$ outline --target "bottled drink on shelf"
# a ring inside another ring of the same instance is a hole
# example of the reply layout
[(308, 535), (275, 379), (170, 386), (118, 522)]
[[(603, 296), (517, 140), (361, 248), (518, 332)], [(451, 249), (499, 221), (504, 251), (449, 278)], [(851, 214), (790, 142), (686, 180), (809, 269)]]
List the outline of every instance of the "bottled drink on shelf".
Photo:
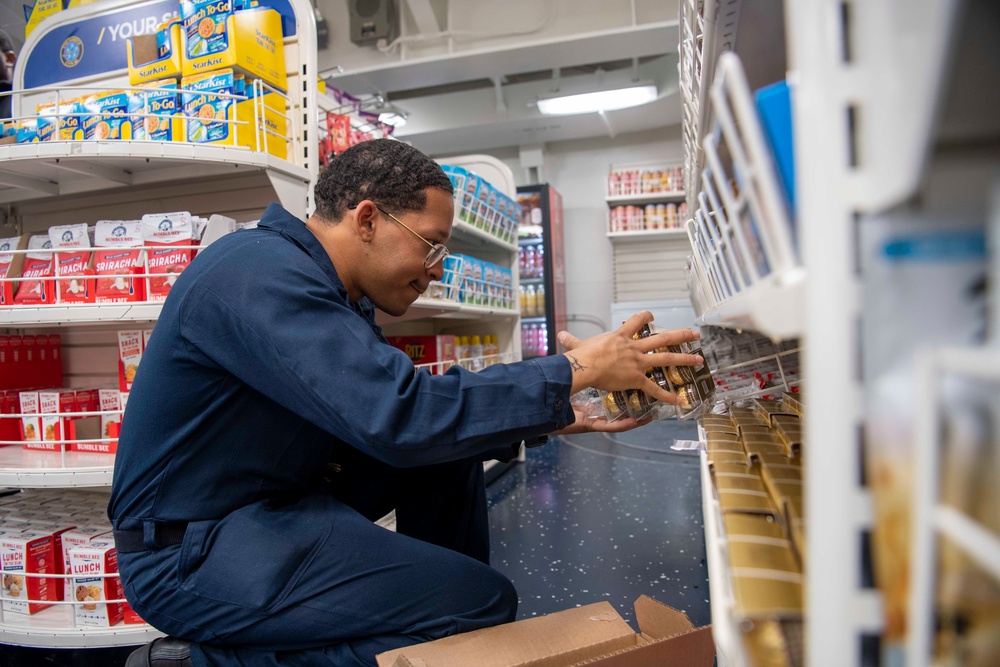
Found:
[(536, 265), (536, 255), (534, 246), (527, 246), (525, 249), (525, 265), (523, 275), (529, 278), (535, 277)]
[(473, 335), (469, 346), (470, 370), (477, 371), (481, 370), (484, 366), (484, 351), (480, 336), (476, 335)]
[(534, 317), (537, 313), (537, 293), (534, 285), (528, 285), (526, 288), (526, 298), (525, 317)]
[(546, 313), (545, 308), (545, 289), (543, 285), (539, 285), (536, 290), (535, 294), (536, 300), (536, 309), (535, 316), (545, 316)]
[(535, 271), (533, 277), (538, 278), (544, 276), (545, 270), (545, 265), (544, 261), (545, 255), (544, 246), (540, 244), (535, 247)]
[(534, 349), (536, 350), (536, 355), (541, 356), (547, 356), (547, 328), (543, 325), (536, 325)]

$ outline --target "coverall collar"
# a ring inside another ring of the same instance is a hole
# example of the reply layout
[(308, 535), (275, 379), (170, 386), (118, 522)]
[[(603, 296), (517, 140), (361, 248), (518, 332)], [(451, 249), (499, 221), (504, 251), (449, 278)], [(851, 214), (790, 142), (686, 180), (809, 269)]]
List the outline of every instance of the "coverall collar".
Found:
[(258, 223), (259, 227), (273, 229), (305, 251), (327, 275), (337, 290), (359, 315), (363, 317), (378, 333), (382, 329), (375, 324), (375, 309), (373, 303), (365, 296), (357, 302), (351, 301), (346, 289), (338, 275), (332, 261), (320, 242), (302, 221), (290, 213), (277, 203), (271, 203)]

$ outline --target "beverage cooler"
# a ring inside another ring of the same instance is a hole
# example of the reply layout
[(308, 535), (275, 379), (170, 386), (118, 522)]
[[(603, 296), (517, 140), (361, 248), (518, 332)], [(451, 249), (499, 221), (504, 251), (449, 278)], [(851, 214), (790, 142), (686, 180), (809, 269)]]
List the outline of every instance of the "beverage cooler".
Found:
[(556, 354), (556, 332), (566, 328), (565, 269), (563, 234), (563, 212), (561, 195), (547, 183), (517, 187), (518, 202), (521, 206), (521, 223), (519, 227), (519, 270), (522, 352), (524, 359)]

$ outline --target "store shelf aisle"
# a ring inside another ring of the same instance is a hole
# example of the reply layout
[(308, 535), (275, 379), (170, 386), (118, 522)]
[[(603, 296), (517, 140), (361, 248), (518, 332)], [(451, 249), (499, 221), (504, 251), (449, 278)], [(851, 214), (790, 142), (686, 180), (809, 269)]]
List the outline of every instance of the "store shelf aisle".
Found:
[(518, 619), (541, 615), (578, 605), (607, 600), (635, 627), (633, 602), (642, 593), (686, 612), (696, 627), (711, 622), (697, 455), (674, 453), (669, 448), (675, 439), (697, 439), (696, 425), (669, 420), (617, 435), (591, 434), (555, 439), (546, 446), (528, 450), (527, 461), (504, 474), (488, 488), (492, 534), (492, 564), (513, 580), (520, 596)]

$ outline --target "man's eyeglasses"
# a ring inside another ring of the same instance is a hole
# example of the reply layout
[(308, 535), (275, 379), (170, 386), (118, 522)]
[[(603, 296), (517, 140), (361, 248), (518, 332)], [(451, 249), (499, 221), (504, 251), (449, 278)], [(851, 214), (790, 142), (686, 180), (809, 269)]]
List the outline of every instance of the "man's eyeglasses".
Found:
[(433, 243), (412, 229), (400, 220), (380, 207), (376, 205), (377, 209), (388, 217), (402, 226), (415, 236), (431, 247), (430, 250), (425, 258), (424, 263), (425, 268), (430, 268), (434, 266), (446, 256), (450, 254), (448, 249), (442, 244), (438, 243)]

